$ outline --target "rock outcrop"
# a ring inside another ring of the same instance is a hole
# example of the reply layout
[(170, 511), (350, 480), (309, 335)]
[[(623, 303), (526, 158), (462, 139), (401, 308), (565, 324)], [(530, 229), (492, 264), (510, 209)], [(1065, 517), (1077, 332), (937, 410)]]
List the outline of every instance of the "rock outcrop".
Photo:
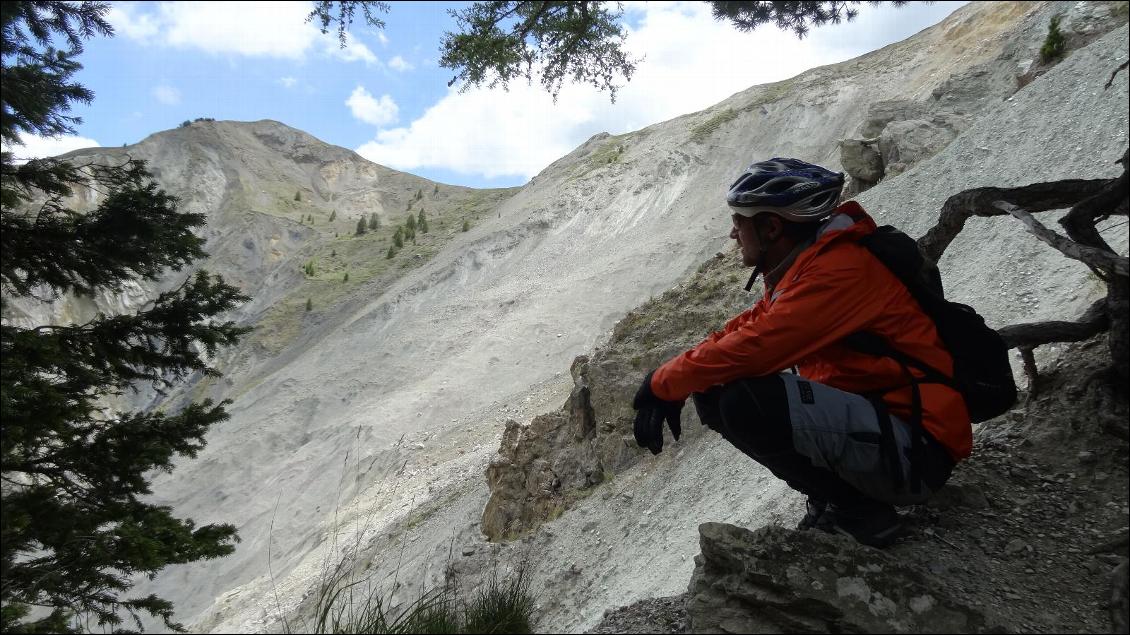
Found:
[(603, 480), (602, 466), (594, 444), (596, 440), (595, 425), (586, 375), (588, 359), (583, 356), (576, 359), (571, 369), (575, 384), (567, 404), (561, 410), (536, 416), (526, 427), (513, 420), (507, 420), (498, 454), (487, 469), (487, 481), (492, 492), (496, 493), (488, 502), (483, 514), (482, 531), (492, 538), (509, 537), (541, 520), (558, 516), (566, 505), (565, 496), (596, 485)]
[(700, 526), (701, 555), (696, 557), (687, 608), (691, 633), (881, 633), (885, 632), (942, 633), (1001, 632), (990, 615), (956, 601), (933, 576), (875, 549), (861, 546), (850, 539), (814, 531), (798, 532), (778, 527), (766, 527), (753, 531), (721, 523), (706, 523)]
[(845, 187), (843, 194), (843, 198), (852, 198), (856, 194), (871, 188), (881, 180), (885, 174), (883, 158), (878, 148), (879, 138), (868, 139), (846, 139), (839, 142), (840, 152), (840, 161), (846, 173), (850, 178)]
[[(687, 327), (694, 324), (720, 324), (752, 299), (741, 288), (740, 273), (732, 254), (718, 254), (710, 260), (689, 280), (629, 314), (615, 326), (610, 342), (589, 356), (577, 356), (571, 367), (574, 388), (561, 409), (535, 417), (528, 425), (508, 420), (498, 452), (485, 472), (491, 495), (483, 513), (481, 528), (490, 540), (511, 539), (557, 516), (596, 485), (633, 464), (641, 454), (632, 432), (634, 413), (629, 404), (645, 372), (693, 342), (700, 333)], [(699, 434), (693, 407), (684, 409), (684, 434)], [(668, 313), (673, 305), (685, 308), (677, 317)]]
[[(869, 106), (865, 117), (853, 135), (840, 141), (840, 162), (850, 178), (844, 193), (846, 199), (871, 188), (881, 179), (897, 176), (916, 164), (937, 154), (988, 109), (998, 104), (1058, 63), (1059, 59), (1042, 62), (1039, 55), (1040, 34), (1046, 32), (1047, 20), (1032, 20), (1024, 28), (1024, 32), (1006, 45), (995, 59), (970, 66), (952, 74), (920, 100), (900, 99), (877, 101)], [(1065, 6), (1056, 4), (1046, 15), (1059, 15), (1067, 38), (1067, 51), (1081, 48), (1123, 23), (1114, 15), (1120, 11), (1125, 12), (1125, 6), (1107, 2), (1087, 3), (1080, 2)]]

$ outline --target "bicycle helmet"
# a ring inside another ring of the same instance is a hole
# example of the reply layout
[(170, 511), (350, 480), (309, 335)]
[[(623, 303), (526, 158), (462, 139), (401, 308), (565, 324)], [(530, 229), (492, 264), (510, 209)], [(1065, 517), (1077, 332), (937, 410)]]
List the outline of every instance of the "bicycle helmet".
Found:
[(824, 219), (835, 206), (844, 183), (844, 175), (807, 162), (789, 158), (774, 158), (752, 164), (731, 186), (727, 195), (727, 202), (733, 212), (742, 216), (753, 217), (762, 212), (772, 212), (792, 222), (810, 222)]

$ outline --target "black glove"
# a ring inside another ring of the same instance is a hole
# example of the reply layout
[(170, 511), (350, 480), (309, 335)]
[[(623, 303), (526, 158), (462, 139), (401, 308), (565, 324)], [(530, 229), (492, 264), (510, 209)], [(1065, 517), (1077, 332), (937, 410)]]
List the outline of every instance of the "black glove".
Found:
[(686, 401), (665, 401), (655, 396), (651, 389), (653, 371), (648, 373), (636, 394), (632, 406), (638, 411), (634, 422), (634, 433), (638, 446), (648, 448), (655, 456), (662, 451), (663, 443), (662, 423), (666, 420), (676, 442), (681, 434), (681, 411)]

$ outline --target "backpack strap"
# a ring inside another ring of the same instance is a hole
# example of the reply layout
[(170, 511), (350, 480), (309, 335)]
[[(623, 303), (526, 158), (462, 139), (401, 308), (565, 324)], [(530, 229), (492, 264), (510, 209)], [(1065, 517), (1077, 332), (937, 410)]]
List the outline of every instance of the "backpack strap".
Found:
[[(925, 451), (925, 430), (922, 424), (923, 415), (920, 383), (941, 383), (957, 389), (954, 380), (927, 364), (894, 348), (881, 337), (871, 332), (857, 332), (841, 340), (842, 344), (856, 351), (872, 355), (889, 357), (900, 364), (907, 382), (878, 392), (870, 399), (879, 417), (881, 440), (881, 452), (885, 455), (896, 491), (902, 491), (904, 480), (896, 446), (893, 437), (893, 427), (882, 395), (905, 385), (911, 388), (911, 415), (909, 423), (911, 440), (909, 481), (912, 494), (917, 494), (921, 491), (922, 473)], [(912, 366), (924, 374), (924, 378), (917, 378), (909, 371)]]
[(921, 480), (922, 466), (924, 459), (924, 436), (925, 432), (922, 422), (922, 407), (920, 390), (919, 386), (920, 382), (914, 378), (906, 364), (902, 364), (903, 370), (910, 383), (912, 394), (911, 422), (910, 426), (911, 432), (910, 477), (911, 493), (918, 494), (921, 489)]
[(841, 344), (855, 351), (880, 357), (888, 357), (900, 363), (904, 368), (911, 367), (916, 369), (923, 373), (924, 377), (920, 378), (909, 377), (915, 383), (941, 383), (961, 392), (954, 379), (915, 357), (898, 350), (877, 334), (865, 331), (859, 331), (840, 340)]
[(880, 454), (887, 463), (887, 467), (893, 482), (894, 490), (901, 493), (905, 486), (905, 480), (898, 454), (898, 449), (895, 443), (892, 423), (889, 412), (880, 393), (868, 398), (876, 412), (880, 431)]

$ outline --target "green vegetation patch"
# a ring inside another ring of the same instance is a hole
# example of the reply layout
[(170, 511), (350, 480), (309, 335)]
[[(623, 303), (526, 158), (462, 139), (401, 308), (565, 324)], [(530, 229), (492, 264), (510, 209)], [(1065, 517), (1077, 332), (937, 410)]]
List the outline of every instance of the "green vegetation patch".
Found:
[[(334, 309), (343, 299), (363, 286), (377, 283), (369, 292), (375, 297), (406, 272), (423, 265), (443, 249), (465, 224), (468, 228), (494, 212), (499, 204), (514, 194), (520, 188), (500, 188), (487, 190), (474, 190), (438, 203), (429, 203), (425, 212), (386, 215), (380, 223), (373, 223), (372, 215), (359, 219), (365, 222), (366, 231), (358, 236), (352, 229), (358, 220), (341, 217), (339, 224), (350, 227), (350, 231), (339, 231), (336, 237), (325, 234), (332, 230), (316, 222), (314, 226), (323, 234), (322, 241), (299, 264), (305, 279), (283, 299), (270, 308), (247, 339), (276, 355), (298, 338), (305, 320)], [(400, 232), (402, 247), (395, 246), (394, 237)], [(427, 232), (422, 231), (420, 219), (426, 218)], [(408, 234), (407, 226), (410, 215), (414, 229)], [(293, 193), (281, 203), (292, 202)]]
[(752, 305), (759, 298), (760, 286), (747, 293), (743, 287), (750, 270), (741, 267), (736, 254), (731, 250), (708, 260), (684, 282), (628, 312), (614, 327), (609, 343), (593, 357), (605, 359), (621, 359), (637, 371), (655, 367), (671, 355), (696, 343), (712, 331), (720, 330), (726, 321)]
[(726, 108), (710, 117), (704, 121), (692, 127), (690, 137), (692, 141), (699, 143), (703, 142), (711, 136), (717, 130), (723, 125), (737, 117), (738, 112), (731, 108)]
[(1066, 51), (1066, 39), (1059, 27), (1062, 18), (1059, 14), (1051, 17), (1046, 38), (1040, 50), (1040, 59), (1043, 64), (1048, 64), (1063, 57)]
[(761, 86), (760, 91), (753, 100), (737, 109), (728, 107), (715, 113), (706, 119), (690, 128), (690, 141), (697, 143), (703, 143), (713, 135), (718, 129), (739, 116), (751, 112), (765, 104), (778, 101), (786, 96), (793, 88), (793, 80), (786, 80)]
[(1130, 2), (1123, 1), (1107, 2), (1110, 7), (1112, 16), (1119, 20), (1121, 23), (1125, 23), (1130, 17)]
[(603, 144), (587, 156), (584, 161), (579, 163), (570, 176), (570, 180), (580, 179), (597, 169), (620, 163), (626, 148), (626, 142), (627, 135), (612, 136)]

